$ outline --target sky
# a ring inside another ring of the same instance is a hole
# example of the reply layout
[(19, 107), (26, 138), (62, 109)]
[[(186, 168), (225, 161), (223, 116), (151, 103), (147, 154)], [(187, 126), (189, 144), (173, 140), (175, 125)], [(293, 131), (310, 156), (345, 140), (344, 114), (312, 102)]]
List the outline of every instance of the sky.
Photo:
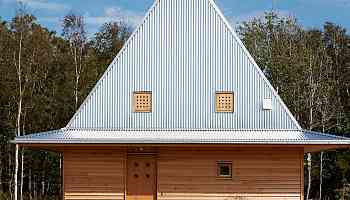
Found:
[[(26, 6), (27, 10), (34, 14), (37, 18), (38, 22), (50, 30), (54, 30), (60, 35), (62, 31), (61, 24), (64, 15), (72, 11), (84, 16), (87, 30), (91, 37), (99, 28), (104, 22), (123, 20), (135, 28), (138, 25), (149, 8), (155, 0), (66, 0), (0, 0), (0, 16), (2, 20), (8, 21), (15, 15), (19, 1), (23, 2)], [(350, 31), (350, 0), (215, 0), (221, 10), (231, 23), (234, 26), (243, 21), (251, 19), (255, 17), (263, 16), (264, 12), (274, 10), (285, 16), (293, 16), (297, 18), (299, 23), (308, 28), (321, 28), (325, 21), (329, 21), (341, 25)]]

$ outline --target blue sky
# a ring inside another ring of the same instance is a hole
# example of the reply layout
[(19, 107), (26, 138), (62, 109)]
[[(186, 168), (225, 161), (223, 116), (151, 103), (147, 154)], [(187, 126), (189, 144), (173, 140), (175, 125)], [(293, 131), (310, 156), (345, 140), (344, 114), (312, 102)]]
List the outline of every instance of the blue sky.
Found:
[[(89, 35), (93, 35), (103, 23), (122, 19), (135, 26), (139, 23), (148, 9), (152, 4), (154, 0), (71, 0), (67, 1), (59, 0), (0, 0), (0, 17), (4, 20), (9, 20), (14, 16), (18, 2), (21, 1), (26, 5), (27, 9), (37, 17), (39, 22), (51, 30), (55, 30), (61, 35), (61, 21), (64, 15), (71, 11), (76, 12), (85, 16), (87, 28)], [(229, 20), (234, 24), (250, 19), (254, 17), (262, 16), (265, 11), (269, 11), (273, 8), (283, 15), (289, 15), (297, 17), (299, 22), (306, 27), (311, 28), (322, 28), (324, 21), (330, 21), (341, 25), (350, 31), (350, 0), (216, 0), (216, 2)]]

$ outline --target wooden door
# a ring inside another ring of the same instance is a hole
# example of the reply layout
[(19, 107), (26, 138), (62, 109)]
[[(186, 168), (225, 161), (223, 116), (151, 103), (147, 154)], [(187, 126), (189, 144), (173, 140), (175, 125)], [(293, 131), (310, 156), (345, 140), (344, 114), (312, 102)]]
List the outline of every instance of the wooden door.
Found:
[(156, 200), (156, 161), (154, 155), (129, 155), (127, 163), (127, 191), (126, 200)]

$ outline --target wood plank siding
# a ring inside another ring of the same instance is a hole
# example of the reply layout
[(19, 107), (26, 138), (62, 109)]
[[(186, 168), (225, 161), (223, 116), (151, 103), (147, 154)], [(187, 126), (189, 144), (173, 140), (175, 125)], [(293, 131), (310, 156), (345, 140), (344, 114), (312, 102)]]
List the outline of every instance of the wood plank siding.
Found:
[(125, 155), (123, 151), (117, 150), (109, 151), (111, 150), (98, 150), (94, 151), (86, 150), (71, 150), (67, 151), (64, 151), (64, 200), (79, 200), (96, 199), (124, 200), (124, 169)]
[[(278, 149), (264, 148), (256, 149), (240, 148), (242, 149), (224, 150), (162, 150), (158, 157), (158, 200), (180, 199), (182, 200), (211, 199), (221, 200), (244, 199), (276, 199), (301, 200), (301, 168), (300, 163), (301, 155), (301, 150), (282, 148)], [(232, 161), (233, 175), (233, 179), (220, 179), (216, 178), (217, 169), (216, 164), (219, 160), (226, 161)]]
[[(214, 148), (168, 148), (162, 147), (155, 150), (157, 154), (157, 200), (164, 200), (236, 200), (244, 200), (257, 199), (268, 200), (272, 199), (287, 200), (299, 200), (303, 198), (303, 167), (302, 163), (303, 157), (303, 149), (297, 148)], [(65, 150), (64, 155), (64, 194), (66, 200), (71, 199), (124, 199), (125, 187), (127, 150), (106, 150), (94, 151)], [(223, 179), (217, 178), (217, 161), (232, 161), (232, 169), (233, 179)]]

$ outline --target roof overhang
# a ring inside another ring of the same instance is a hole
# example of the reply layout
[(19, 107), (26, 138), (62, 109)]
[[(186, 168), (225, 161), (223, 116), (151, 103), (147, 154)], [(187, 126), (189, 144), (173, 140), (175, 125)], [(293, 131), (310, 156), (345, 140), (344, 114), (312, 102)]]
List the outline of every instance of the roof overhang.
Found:
[(23, 146), (41, 147), (48, 146), (72, 146), (76, 145), (83, 146), (131, 146), (136, 145), (159, 146), (197, 146), (202, 145), (239, 146), (274, 146), (303, 147), (307, 151), (316, 151), (341, 148), (350, 148), (350, 138), (303, 130), (109, 130), (87, 129), (64, 129), (57, 130), (17, 137), (13, 142)]

